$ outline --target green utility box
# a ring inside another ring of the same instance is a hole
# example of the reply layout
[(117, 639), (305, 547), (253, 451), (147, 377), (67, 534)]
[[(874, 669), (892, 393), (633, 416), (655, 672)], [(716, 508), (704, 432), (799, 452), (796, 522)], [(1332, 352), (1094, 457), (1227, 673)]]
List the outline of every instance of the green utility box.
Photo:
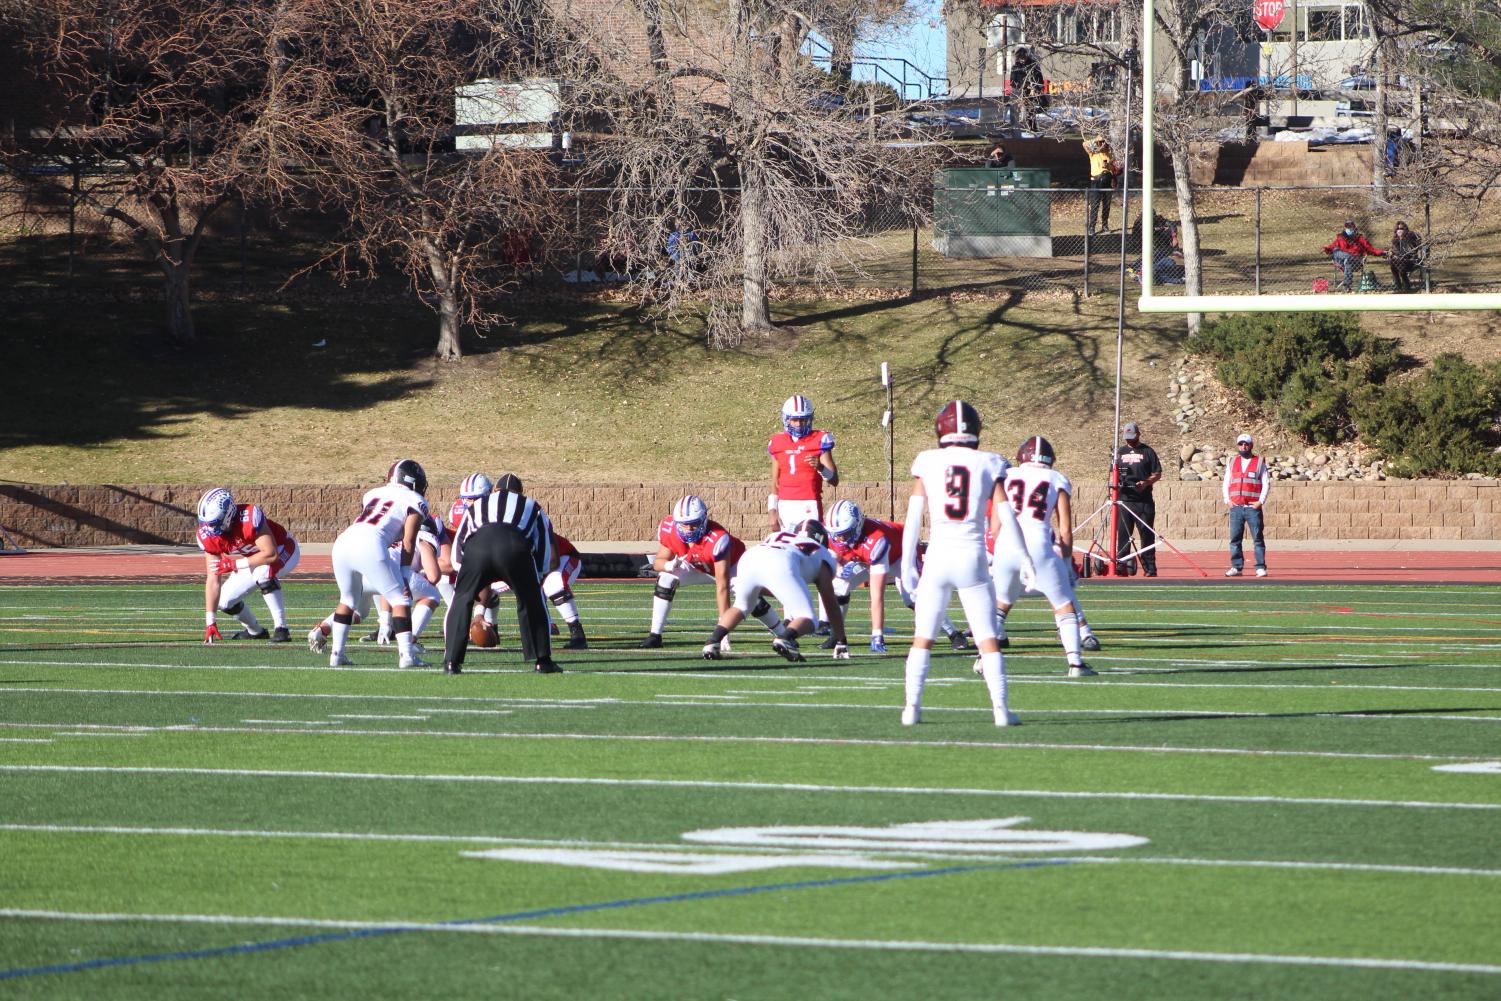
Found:
[(1042, 168), (948, 168), (935, 174), (934, 207), (934, 249), (950, 258), (1029, 257), (1051, 257), (1050, 170)]

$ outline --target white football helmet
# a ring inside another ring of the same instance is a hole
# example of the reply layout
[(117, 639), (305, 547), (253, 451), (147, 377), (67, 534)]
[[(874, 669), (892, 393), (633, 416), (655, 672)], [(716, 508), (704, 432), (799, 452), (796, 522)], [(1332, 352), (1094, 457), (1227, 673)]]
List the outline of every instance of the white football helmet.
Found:
[(795, 395), (788, 398), (782, 406), (781, 412), (785, 430), (795, 440), (805, 437), (813, 430), (814, 407), (808, 399), (801, 395)]
[(828, 527), (830, 536), (846, 545), (853, 545), (859, 540), (863, 526), (864, 515), (860, 508), (854, 501), (842, 500), (835, 504), (830, 513)]
[(463, 480), (459, 489), (459, 497), (466, 500), (470, 500), (482, 497), (491, 492), (493, 484), (489, 477), (482, 473), (477, 472), (469, 475)]
[(682, 541), (690, 545), (699, 541), (705, 533), (708, 520), (708, 511), (705, 502), (696, 495), (686, 495), (675, 502), (672, 514), (677, 534)]
[(216, 535), (221, 535), (229, 529), (237, 512), (237, 505), (229, 489), (221, 487), (209, 489), (201, 498), (198, 504), (197, 515), (198, 524)]

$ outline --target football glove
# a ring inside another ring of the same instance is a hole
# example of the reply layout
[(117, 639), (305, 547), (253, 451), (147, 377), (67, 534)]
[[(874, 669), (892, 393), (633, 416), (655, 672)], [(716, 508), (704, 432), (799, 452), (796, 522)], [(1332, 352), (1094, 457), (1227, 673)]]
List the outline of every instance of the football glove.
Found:
[(732, 652), (731, 641), (729, 636), (725, 636), (719, 643), (719, 651), (726, 654)]
[(223, 638), (216, 624), (210, 624), (206, 626), (204, 640), (205, 644), (211, 644), (223, 641)]
[(216, 569), (216, 575), (221, 576), (226, 576), (231, 575), (236, 572), (236, 560), (234, 556), (226, 555), (219, 560)]
[(836, 660), (850, 660), (849, 646), (845, 643), (838, 643), (834, 645), (832, 657)]

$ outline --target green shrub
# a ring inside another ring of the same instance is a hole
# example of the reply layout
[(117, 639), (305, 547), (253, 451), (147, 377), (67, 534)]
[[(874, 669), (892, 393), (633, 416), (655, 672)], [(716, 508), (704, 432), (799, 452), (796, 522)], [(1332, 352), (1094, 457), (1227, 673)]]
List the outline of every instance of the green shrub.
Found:
[(1356, 432), (1354, 407), (1370, 385), (1380, 385), (1403, 364), (1395, 339), (1374, 336), (1362, 330), (1357, 319), (1347, 314), (1315, 313), (1241, 314), (1210, 323), (1188, 342), (1188, 350), (1218, 358), (1217, 374), (1221, 381), (1244, 392), (1250, 399), (1273, 410), (1281, 423), (1310, 442), (1332, 443), (1353, 439)]
[(1501, 456), (1494, 451), (1501, 438), (1497, 428), (1501, 417), (1501, 361), (1482, 368), (1467, 361), (1460, 354), (1439, 355), (1421, 375), (1368, 389), (1357, 404), (1358, 423), (1363, 438), (1380, 449), (1391, 461), (1390, 471), (1403, 476), (1452, 475), (1468, 473), (1501, 474)]

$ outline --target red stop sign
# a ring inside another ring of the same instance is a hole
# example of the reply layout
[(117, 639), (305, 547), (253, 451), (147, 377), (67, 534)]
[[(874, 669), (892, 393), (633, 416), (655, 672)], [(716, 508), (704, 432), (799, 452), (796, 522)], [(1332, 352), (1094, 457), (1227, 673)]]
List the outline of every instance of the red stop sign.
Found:
[(1284, 18), (1285, 10), (1284, 0), (1253, 0), (1253, 13), (1256, 24), (1268, 32), (1277, 28)]

